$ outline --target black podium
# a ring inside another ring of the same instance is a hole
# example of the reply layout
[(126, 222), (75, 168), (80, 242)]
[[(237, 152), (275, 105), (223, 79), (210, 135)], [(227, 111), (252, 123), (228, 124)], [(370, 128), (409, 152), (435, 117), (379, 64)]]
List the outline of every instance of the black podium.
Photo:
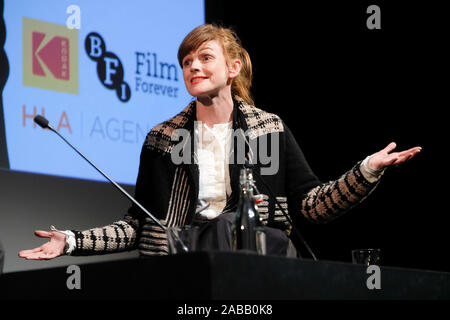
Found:
[(379, 299), (450, 299), (450, 273), (389, 267), (379, 267), (380, 289), (368, 287), (368, 279), (371, 275), (365, 266), (339, 262), (304, 260), (271, 256), (260, 256), (253, 254), (217, 252), (197, 252), (193, 253), (168, 256), (133, 259), (79, 265), (80, 289), (68, 289), (67, 280), (74, 273), (68, 272), (68, 267), (61, 267), (31, 271), (7, 273), (0, 276), (0, 296), (1, 300), (18, 299), (127, 299), (170, 300), (293, 300), (306, 299), (310, 300)]

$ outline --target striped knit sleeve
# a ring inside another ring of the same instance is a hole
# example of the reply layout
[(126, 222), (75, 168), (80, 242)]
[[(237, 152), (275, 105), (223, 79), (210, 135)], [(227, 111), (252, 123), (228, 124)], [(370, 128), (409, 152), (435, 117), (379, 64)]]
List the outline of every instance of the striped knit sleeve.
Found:
[[(139, 245), (140, 255), (168, 255), (169, 249), (168, 238), (166, 232), (159, 226), (149, 218), (145, 217), (145, 222), (143, 226), (140, 240)], [(165, 225), (166, 225), (165, 221), (160, 221)]]
[(360, 168), (361, 162), (356, 165), (337, 180), (324, 183), (311, 189), (302, 200), (301, 207), (301, 213), (309, 220), (316, 223), (326, 223), (340, 216), (361, 202), (375, 189), (378, 184), (379, 180), (374, 182), (369, 182), (363, 175)]
[(76, 246), (75, 250), (70, 254), (74, 256), (95, 255), (126, 251), (136, 249), (139, 225), (139, 220), (131, 217), (130, 215), (126, 215), (122, 220), (117, 221), (112, 224), (107, 226), (94, 228), (82, 231), (71, 230), (75, 235)]
[[(188, 180), (188, 173), (181, 166), (176, 168), (171, 189), (170, 197), (168, 203), (167, 215), (164, 220), (160, 220), (161, 223), (167, 227), (181, 226), (185, 225), (191, 201), (190, 196), (191, 187)], [(142, 221), (142, 230), (139, 243), (140, 255), (167, 255), (169, 252), (169, 240), (165, 231), (147, 216)]]

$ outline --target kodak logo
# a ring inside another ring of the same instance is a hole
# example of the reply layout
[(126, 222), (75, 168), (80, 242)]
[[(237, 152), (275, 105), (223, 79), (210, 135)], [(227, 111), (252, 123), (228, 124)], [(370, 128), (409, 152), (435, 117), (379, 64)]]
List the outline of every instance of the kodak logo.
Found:
[(29, 18), (23, 17), (22, 23), (23, 29), (23, 85), (56, 91), (78, 94), (78, 29), (69, 29), (64, 25), (59, 25)]
[(59, 79), (68, 80), (70, 75), (69, 68), (70, 64), (69, 57), (69, 39), (64, 37), (57, 36), (53, 37), (49, 42), (38, 51), (45, 37), (45, 34), (40, 32), (32, 32), (32, 70), (34, 75), (46, 76), (39, 60), (43, 62), (55, 78)]

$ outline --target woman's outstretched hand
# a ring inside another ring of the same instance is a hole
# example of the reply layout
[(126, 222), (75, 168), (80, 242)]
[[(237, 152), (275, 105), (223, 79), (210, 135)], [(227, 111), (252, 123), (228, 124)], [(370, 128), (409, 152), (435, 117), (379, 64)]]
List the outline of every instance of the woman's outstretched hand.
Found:
[(47, 260), (55, 258), (64, 254), (64, 250), (66, 242), (66, 235), (60, 232), (54, 231), (48, 231), (36, 230), (35, 235), (42, 238), (49, 238), (50, 240), (44, 244), (39, 247), (29, 250), (23, 250), (18, 253), (19, 256), (28, 260)]
[(392, 142), (385, 148), (378, 152), (371, 155), (370, 159), (368, 164), (371, 169), (376, 170), (383, 170), (383, 169), (393, 165), (396, 166), (401, 164), (411, 159), (420, 152), (422, 148), (418, 146), (409, 149), (404, 151), (398, 152), (392, 152), (396, 147), (396, 143)]

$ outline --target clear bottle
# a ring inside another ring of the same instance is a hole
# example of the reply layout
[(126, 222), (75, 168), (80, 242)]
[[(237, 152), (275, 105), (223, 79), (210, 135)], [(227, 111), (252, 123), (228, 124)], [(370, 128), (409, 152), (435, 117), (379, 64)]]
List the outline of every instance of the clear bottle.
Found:
[(256, 203), (256, 197), (254, 193), (255, 187), (252, 170), (251, 168), (241, 169), (240, 176), (240, 194), (239, 201), (232, 228), (233, 244), (234, 251), (240, 251), (255, 252), (264, 255), (266, 254), (266, 240), (262, 222), (260, 218)]

